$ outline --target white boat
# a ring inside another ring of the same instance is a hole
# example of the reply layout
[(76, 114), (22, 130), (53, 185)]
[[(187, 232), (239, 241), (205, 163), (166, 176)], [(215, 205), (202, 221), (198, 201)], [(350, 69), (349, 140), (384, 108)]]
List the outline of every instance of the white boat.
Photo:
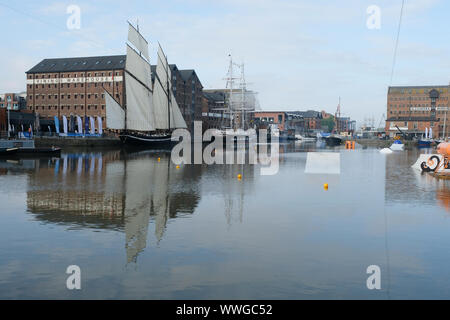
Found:
[(296, 140), (301, 141), (307, 142), (310, 141), (315, 141), (318, 139), (313, 137), (308, 137), (298, 134), (296, 134), (295, 137)]
[(391, 150), (396, 151), (400, 151), (404, 150), (404, 144), (399, 140), (395, 140), (393, 144), (390, 147)]

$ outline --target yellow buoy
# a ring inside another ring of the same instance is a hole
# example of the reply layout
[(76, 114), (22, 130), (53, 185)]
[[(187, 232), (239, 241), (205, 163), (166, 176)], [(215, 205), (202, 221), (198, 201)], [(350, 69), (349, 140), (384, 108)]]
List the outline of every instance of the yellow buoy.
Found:
[(325, 183), (323, 186), (325, 190), (328, 190), (328, 183)]
[(177, 164), (176, 169), (179, 169), (181, 167), (178, 165)]
[(160, 162), (161, 158), (158, 158), (157, 161)]
[(237, 177), (240, 181), (242, 179), (242, 175), (240, 174), (238, 174)]

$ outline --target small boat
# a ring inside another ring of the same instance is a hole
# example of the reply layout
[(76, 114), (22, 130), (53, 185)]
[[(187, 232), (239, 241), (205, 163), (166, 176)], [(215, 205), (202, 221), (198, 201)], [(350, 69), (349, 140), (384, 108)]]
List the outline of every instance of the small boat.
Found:
[(16, 154), (19, 149), (17, 148), (1, 148), (0, 151), (0, 157), (11, 156), (15, 154)]
[(418, 147), (421, 148), (427, 148), (431, 147), (431, 145), (434, 141), (431, 139), (419, 139), (418, 142)]
[(404, 145), (401, 140), (395, 140), (393, 144), (390, 147), (391, 150), (396, 151), (400, 151), (404, 150)]
[(343, 140), (342, 137), (336, 134), (334, 134), (324, 138), (327, 145), (330, 146), (337, 146), (341, 145)]
[(317, 139), (317, 138), (305, 136), (299, 135), (301, 134), (296, 134), (295, 136), (295, 140), (300, 141), (306, 142), (311, 141), (316, 141)]

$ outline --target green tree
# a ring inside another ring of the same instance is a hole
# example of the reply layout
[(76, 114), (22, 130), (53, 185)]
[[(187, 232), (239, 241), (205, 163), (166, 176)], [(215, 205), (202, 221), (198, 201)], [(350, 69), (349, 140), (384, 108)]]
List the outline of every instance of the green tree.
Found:
[(333, 128), (334, 130), (335, 123), (334, 116), (330, 116), (329, 118), (323, 119), (321, 121), (321, 125), (322, 127), (326, 127), (328, 130), (328, 132), (332, 132)]

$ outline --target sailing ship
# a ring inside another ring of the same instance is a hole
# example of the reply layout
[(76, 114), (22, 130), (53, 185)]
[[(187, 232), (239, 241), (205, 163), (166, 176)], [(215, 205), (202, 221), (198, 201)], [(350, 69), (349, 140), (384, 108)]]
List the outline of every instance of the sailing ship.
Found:
[(328, 137), (324, 137), (325, 141), (328, 146), (337, 146), (341, 144), (342, 144), (343, 139), (341, 135), (339, 134), (340, 130), (339, 124), (340, 112), (340, 99), (339, 97), (339, 102), (335, 115), (335, 125), (334, 132), (330, 135)]
[[(252, 128), (248, 128), (246, 120), (246, 114), (255, 111), (256, 101), (255, 93), (247, 90), (247, 86), (245, 78), (244, 64), (239, 65), (234, 63), (231, 55), (229, 55), (230, 61), (227, 77), (225, 80), (227, 81), (226, 86), (228, 90), (228, 106), (227, 111), (229, 112), (230, 120), (230, 128), (225, 128), (220, 132), (225, 146), (234, 146), (234, 144), (240, 145), (245, 144), (246, 141), (256, 140), (256, 130)], [(235, 66), (239, 68), (241, 72), (239, 87), (235, 87), (235, 79), (233, 71)]]
[(122, 107), (105, 89), (105, 95), (107, 128), (120, 131), (120, 140), (125, 144), (148, 148), (168, 146), (172, 146), (175, 142), (171, 140), (172, 130), (179, 128), (187, 128), (186, 124), (173, 93), (171, 81), (171, 73), (167, 58), (159, 44), (158, 55), (154, 85), (152, 86), (151, 66), (149, 62), (148, 43), (139, 31), (139, 27), (135, 27), (129, 23), (125, 71), (124, 75), (125, 87), (125, 102)]

